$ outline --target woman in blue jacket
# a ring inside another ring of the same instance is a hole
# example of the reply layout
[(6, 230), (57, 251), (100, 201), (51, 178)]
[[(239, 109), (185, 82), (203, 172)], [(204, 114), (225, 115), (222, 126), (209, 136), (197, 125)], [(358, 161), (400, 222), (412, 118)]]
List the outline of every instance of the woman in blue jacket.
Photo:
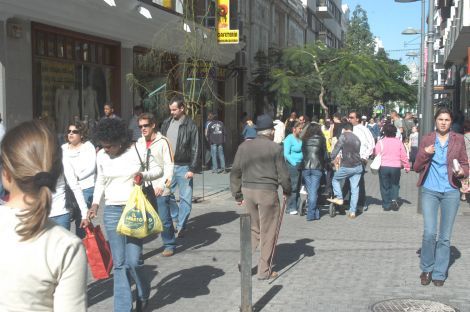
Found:
[(295, 122), (292, 128), (292, 133), (285, 138), (283, 142), (284, 152), (284, 156), (286, 160), (287, 165), (290, 176), (292, 189), (292, 193), (288, 200), (287, 205), (286, 212), (293, 215), (297, 214), (298, 200), (299, 196), (299, 192), (300, 166), (303, 159), (302, 148), (302, 141), (299, 136), (302, 130), (302, 124), (299, 122)]

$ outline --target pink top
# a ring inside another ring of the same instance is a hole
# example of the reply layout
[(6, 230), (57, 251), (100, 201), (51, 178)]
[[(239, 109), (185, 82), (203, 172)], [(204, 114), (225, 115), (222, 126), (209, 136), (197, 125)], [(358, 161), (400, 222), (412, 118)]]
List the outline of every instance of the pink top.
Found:
[[(410, 166), (405, 148), (402, 142), (398, 138), (394, 137), (385, 137), (377, 142), (374, 151), (374, 155), (382, 154), (381, 161), (381, 166), (390, 167), (394, 167), (401, 168), (403, 163), (403, 167), (408, 171), (410, 170)], [(382, 150), (381, 145), (381, 141), (383, 145), (383, 153)]]

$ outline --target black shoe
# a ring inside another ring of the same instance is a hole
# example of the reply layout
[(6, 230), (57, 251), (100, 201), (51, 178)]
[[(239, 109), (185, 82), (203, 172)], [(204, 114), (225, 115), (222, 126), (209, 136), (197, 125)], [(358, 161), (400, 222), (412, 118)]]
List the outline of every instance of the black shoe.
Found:
[(396, 200), (392, 200), (391, 207), (392, 210), (394, 211), (398, 211), (399, 209), (399, 205), (397, 201)]

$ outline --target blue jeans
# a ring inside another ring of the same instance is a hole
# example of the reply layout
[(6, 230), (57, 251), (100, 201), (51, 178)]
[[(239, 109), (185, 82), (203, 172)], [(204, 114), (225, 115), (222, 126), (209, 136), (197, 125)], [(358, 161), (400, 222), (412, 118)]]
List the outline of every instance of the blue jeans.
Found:
[(361, 178), (363, 171), (363, 167), (364, 166), (360, 165), (355, 167), (350, 168), (346, 167), (340, 167), (335, 173), (332, 182), (333, 191), (336, 198), (343, 199), (342, 191), (340, 181), (345, 179), (349, 179), (350, 185), (351, 195), (349, 211), (355, 213), (357, 209), (357, 205), (359, 196), (359, 182)]
[(381, 166), (379, 170), (379, 175), (380, 189), (382, 200), (382, 207), (385, 209), (389, 209), (391, 205), (392, 200), (397, 200), (399, 195), (400, 184), (401, 168), (393, 167), (385, 167)]
[(299, 165), (293, 166), (289, 163), (287, 162), (288, 171), (290, 176), (292, 192), (290, 197), (289, 197), (287, 201), (286, 212), (287, 213), (294, 211), (297, 211), (298, 206), (299, 192), (299, 180), (300, 176)]
[(70, 213), (66, 213), (64, 214), (52, 217), (49, 217), (49, 219), (53, 221), (57, 224), (63, 227), (68, 230), (70, 230), (71, 225), (70, 220)]
[(156, 198), (158, 210), (158, 214), (162, 222), (163, 227), (163, 231), (161, 235), (165, 250), (170, 250), (174, 251), (176, 245), (175, 240), (174, 231), (172, 223), (172, 219), (170, 211), (170, 196), (160, 196)]
[[(189, 170), (189, 166), (185, 166), (175, 165), (174, 170), (173, 178), (171, 184), (170, 206), (171, 216), (174, 222), (178, 223), (177, 224), (176, 230), (180, 230), (184, 228), (191, 211), (192, 207), (193, 179), (186, 179), (185, 175)], [(176, 203), (176, 199), (174, 194), (176, 190), (176, 187), (178, 187), (180, 200), (179, 205)]]
[(150, 290), (150, 283), (146, 279), (143, 270), (143, 261), (141, 261), (143, 240), (121, 235), (116, 232), (117, 226), (123, 210), (124, 206), (118, 206), (112, 205), (105, 206), (103, 219), (112, 255), (114, 267), (114, 312), (132, 312), (133, 300), (129, 275), (131, 275), (136, 285), (138, 299), (144, 300), (149, 298)]
[(212, 169), (213, 173), (214, 172), (218, 169), (218, 164), (217, 159), (219, 159), (220, 165), (220, 169), (225, 170), (225, 158), (224, 153), (223, 144), (212, 144), (210, 145), (211, 149)]
[[(423, 240), (421, 250), (420, 267), (422, 272), (432, 272), (432, 279), (439, 280), (445, 280), (450, 258), (450, 240), (455, 219), (459, 207), (460, 199), (460, 195), (459, 190), (444, 192), (438, 192), (432, 191), (424, 187), (421, 188), (422, 209), (424, 224)], [(437, 229), (437, 225), (439, 214), (439, 208), (441, 208), (440, 219), (439, 236), (436, 243)]]
[(317, 206), (318, 190), (320, 186), (320, 183), (322, 175), (322, 170), (310, 169), (303, 169), (302, 174), (308, 195), (308, 204), (306, 220), (315, 220), (320, 219), (320, 211)]
[[(86, 216), (81, 216), (81, 212), (79, 210), (78, 212), (78, 218), (75, 219), (75, 223), (76, 233), (77, 236), (83, 239), (86, 235), (84, 228), (80, 228), (80, 224), (82, 219), (86, 218)], [(82, 191), (87, 207), (90, 208), (92, 203), (94, 188), (95, 187), (89, 187), (91, 188), (83, 189)]]

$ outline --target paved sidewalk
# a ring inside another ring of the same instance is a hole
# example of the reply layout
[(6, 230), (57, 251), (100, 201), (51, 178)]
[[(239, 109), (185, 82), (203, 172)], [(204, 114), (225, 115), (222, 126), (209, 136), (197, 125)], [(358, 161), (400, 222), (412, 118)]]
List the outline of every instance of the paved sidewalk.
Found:
[[(419, 260), (417, 251), (420, 247), (422, 232), (422, 216), (416, 213), (417, 191), (416, 184), (417, 176), (414, 172), (402, 175), (401, 194), (404, 203), (399, 212), (385, 212), (381, 210), (377, 176), (366, 174), (367, 193), (370, 205), (368, 211), (351, 221), (342, 214), (331, 219), (326, 213), (319, 221), (307, 223), (303, 217), (286, 215), (280, 235), (275, 269), (281, 273), (279, 278), (271, 282), (261, 282), (253, 278), (253, 300), (257, 311), (370, 311), (373, 304), (382, 300), (401, 298), (430, 299), (454, 306), (461, 311), (470, 311), (470, 206), (463, 202), (455, 224), (452, 242), (452, 261), (445, 287), (421, 286), (419, 280)], [(152, 287), (149, 311), (238, 311), (240, 302), (240, 278), (237, 268), (239, 253), (239, 213), (244, 213), (243, 208), (236, 206), (228, 191), (228, 174), (211, 174), (206, 171), (204, 176), (206, 201), (194, 204), (186, 236), (180, 240), (176, 255), (169, 258), (161, 257), (161, 238), (151, 240), (144, 245), (144, 257)], [(112, 311), (112, 279), (89, 284), (89, 312)], [(202, 175), (195, 177), (195, 196), (201, 193)]]

